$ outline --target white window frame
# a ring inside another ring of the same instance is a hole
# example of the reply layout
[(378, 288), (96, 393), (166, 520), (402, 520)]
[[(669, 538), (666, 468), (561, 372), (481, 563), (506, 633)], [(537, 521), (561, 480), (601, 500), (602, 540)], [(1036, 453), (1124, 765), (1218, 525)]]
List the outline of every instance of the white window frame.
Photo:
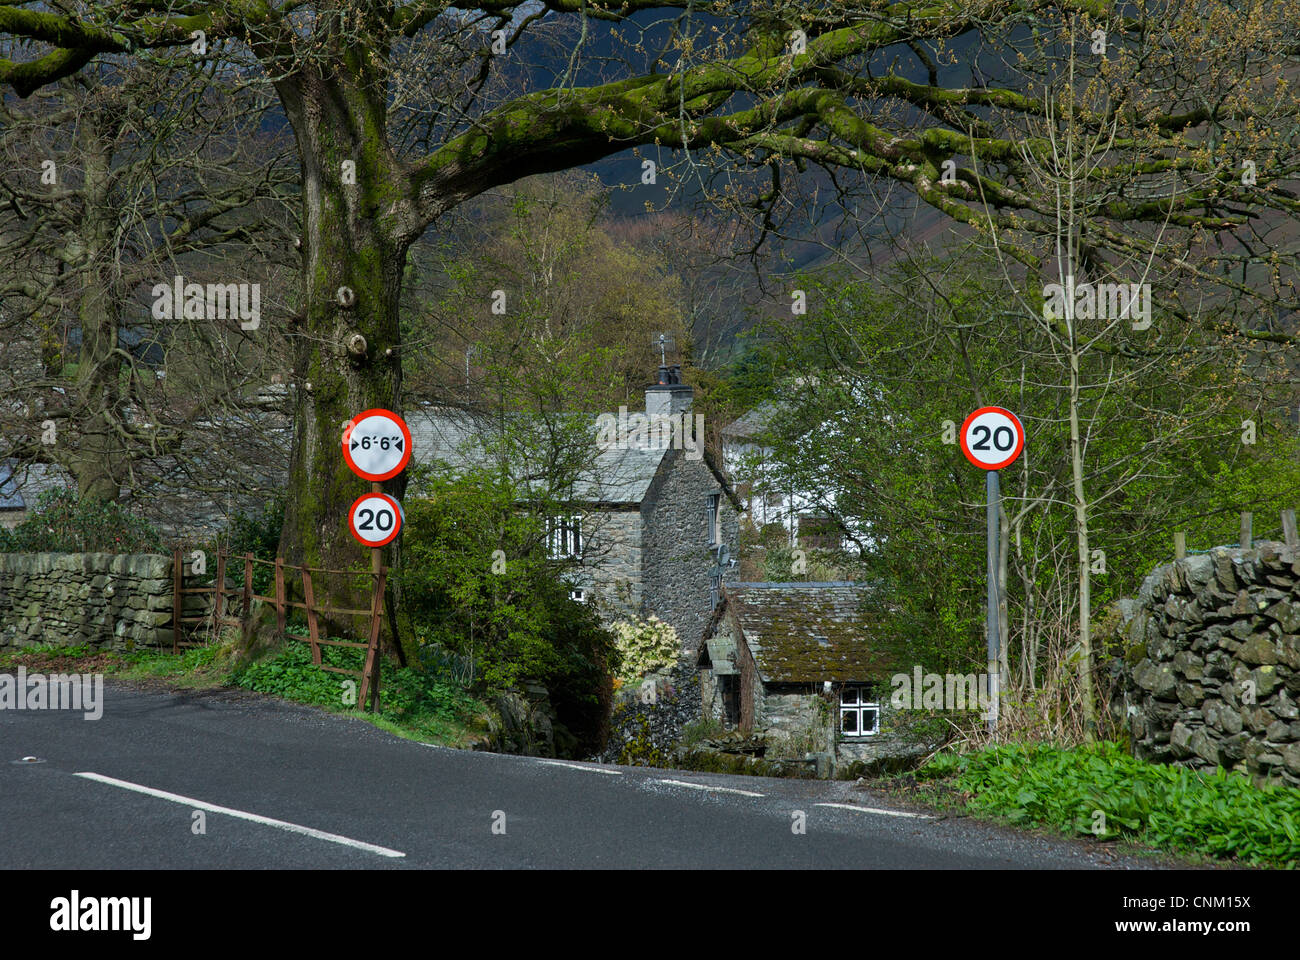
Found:
[(569, 591), (569, 597), (572, 601), (585, 604), (587, 601), (585, 588), (574, 588)]
[[(855, 740), (878, 735), (880, 727), (880, 703), (870, 699), (871, 694), (866, 686), (846, 686), (841, 689), (839, 697), (839, 729), (841, 738)], [(856, 715), (855, 732), (845, 732), (844, 719), (847, 714)], [(864, 714), (868, 711), (874, 711), (874, 722), (871, 729), (863, 729)]]
[(575, 558), (581, 558), (583, 546), (582, 519), (580, 515), (553, 517), (548, 526), (548, 546), (550, 557), (556, 560)]

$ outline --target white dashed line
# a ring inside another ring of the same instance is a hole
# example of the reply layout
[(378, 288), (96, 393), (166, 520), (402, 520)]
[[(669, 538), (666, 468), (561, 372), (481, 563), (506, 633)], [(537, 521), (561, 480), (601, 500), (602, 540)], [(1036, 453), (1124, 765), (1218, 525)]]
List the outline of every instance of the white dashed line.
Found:
[(934, 816), (901, 811), (859, 806), (850, 804), (819, 802), (816, 806), (849, 810), (857, 812), (899, 817), (921, 819), (936, 819)]
[(546, 765), (557, 766), (601, 774), (621, 776), (623, 771), (604, 769), (597, 766), (592, 766), (549, 759), (540, 759), (535, 762)]
[(728, 793), (761, 798), (764, 794), (739, 789), (667, 779), (660, 779), (653, 782), (701, 790)]
[(223, 814), (248, 821), (274, 827), (294, 833), (339, 844), (390, 858), (406, 857), (403, 852), (280, 820), (209, 803), (191, 798), (90, 772), (77, 772), (75, 776), (181, 804), (197, 809)]

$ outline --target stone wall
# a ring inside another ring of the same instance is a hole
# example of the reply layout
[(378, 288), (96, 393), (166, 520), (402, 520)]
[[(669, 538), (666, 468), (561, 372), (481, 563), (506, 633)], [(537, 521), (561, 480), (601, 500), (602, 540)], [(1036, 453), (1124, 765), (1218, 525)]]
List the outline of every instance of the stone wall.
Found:
[[(671, 450), (642, 508), (647, 523), (643, 542), (645, 609), (675, 627), (685, 654), (695, 652), (712, 615), (710, 574), (717, 564), (709, 540), (707, 509), (709, 496), (720, 495), (721, 539), (734, 559), (738, 556), (739, 516), (705, 460), (689, 460), (682, 451)], [(724, 574), (730, 580), (734, 574)]]
[(1224, 547), (1158, 567), (1143, 584), (1136, 600), (1121, 601), (1119, 630), (1125, 656), (1112, 664), (1119, 681), (1111, 705), (1112, 716), (1130, 731), (1136, 757), (1208, 769), (1220, 766), (1247, 772), (1258, 781), (1273, 780), (1300, 786), (1300, 565), (1300, 551), (1274, 542), (1264, 542), (1249, 550)]
[(640, 616), (643, 600), (642, 547), (644, 522), (639, 509), (601, 511), (591, 514), (584, 520), (584, 567), (573, 574), (573, 584), (588, 591), (590, 602), (595, 603), (608, 621)]
[(169, 556), (144, 554), (136, 555), (44, 553), (26, 554), (0, 553), (0, 649), (40, 644), (73, 645), (89, 643), (98, 647), (120, 649), (134, 644), (171, 646), (172, 638), (172, 562)]

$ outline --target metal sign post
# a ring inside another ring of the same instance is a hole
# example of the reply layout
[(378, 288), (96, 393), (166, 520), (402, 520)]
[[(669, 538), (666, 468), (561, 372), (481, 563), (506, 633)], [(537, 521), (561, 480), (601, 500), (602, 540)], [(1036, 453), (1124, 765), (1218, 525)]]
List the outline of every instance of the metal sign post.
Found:
[(990, 733), (995, 733), (999, 714), (999, 683), (1000, 679), (999, 660), (999, 643), (1000, 639), (998, 587), (1000, 482), (998, 470), (988, 470), (986, 475), (987, 501), (987, 649), (988, 727)]
[(999, 470), (1014, 462), (1023, 450), (1025, 439), (1024, 426), (1013, 413), (1000, 407), (982, 407), (969, 415), (963, 423), (960, 433), (960, 445), (963, 453), (972, 464), (986, 471), (987, 513), (987, 596), (986, 601), (988, 722), (989, 733), (996, 733), (999, 714), (1000, 690), (1000, 639), (998, 575), (1000, 554), (999, 546), (1000, 524), (1000, 489)]
[(382, 492), (381, 482), (392, 478), (403, 471), (411, 458), (411, 434), (403, 418), (381, 407), (363, 411), (346, 423), (342, 439), (342, 453), (347, 466), (362, 479), (371, 481), (371, 492), (357, 498), (348, 513), (348, 528), (353, 537), (371, 552), (371, 571), (374, 582), (371, 616), (371, 627), (364, 670), (361, 702), (364, 707), (368, 692), (372, 710), (378, 710), (381, 667), (378, 655), (379, 623), (383, 608), (387, 573), (382, 564), (382, 547), (396, 539), (405, 518), (400, 503)]

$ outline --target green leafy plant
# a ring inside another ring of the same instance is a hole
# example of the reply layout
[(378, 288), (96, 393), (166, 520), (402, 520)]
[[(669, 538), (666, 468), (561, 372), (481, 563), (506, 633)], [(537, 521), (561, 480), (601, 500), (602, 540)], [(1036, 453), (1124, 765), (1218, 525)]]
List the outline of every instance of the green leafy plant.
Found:
[(118, 554), (159, 552), (162, 535), (147, 522), (115, 503), (92, 499), (80, 499), (71, 488), (54, 488), (41, 494), (33, 511), (24, 521), (11, 530), (0, 529), (0, 552), (98, 552)]
[(1068, 749), (1044, 745), (1016, 745), (993, 748), (961, 756), (940, 753), (916, 775), (922, 779), (952, 778), (953, 786), (970, 794), (969, 810), (1001, 817), (1015, 823), (1052, 826), (1063, 831), (1106, 839), (1124, 838), (1165, 849), (1194, 852), (1217, 858), (1293, 868), (1300, 864), (1300, 791), (1281, 785), (1256, 786), (1246, 775), (1219, 770), (1211, 774), (1177, 766), (1150, 764), (1127, 755), (1115, 743), (1103, 742), (1094, 746)]

